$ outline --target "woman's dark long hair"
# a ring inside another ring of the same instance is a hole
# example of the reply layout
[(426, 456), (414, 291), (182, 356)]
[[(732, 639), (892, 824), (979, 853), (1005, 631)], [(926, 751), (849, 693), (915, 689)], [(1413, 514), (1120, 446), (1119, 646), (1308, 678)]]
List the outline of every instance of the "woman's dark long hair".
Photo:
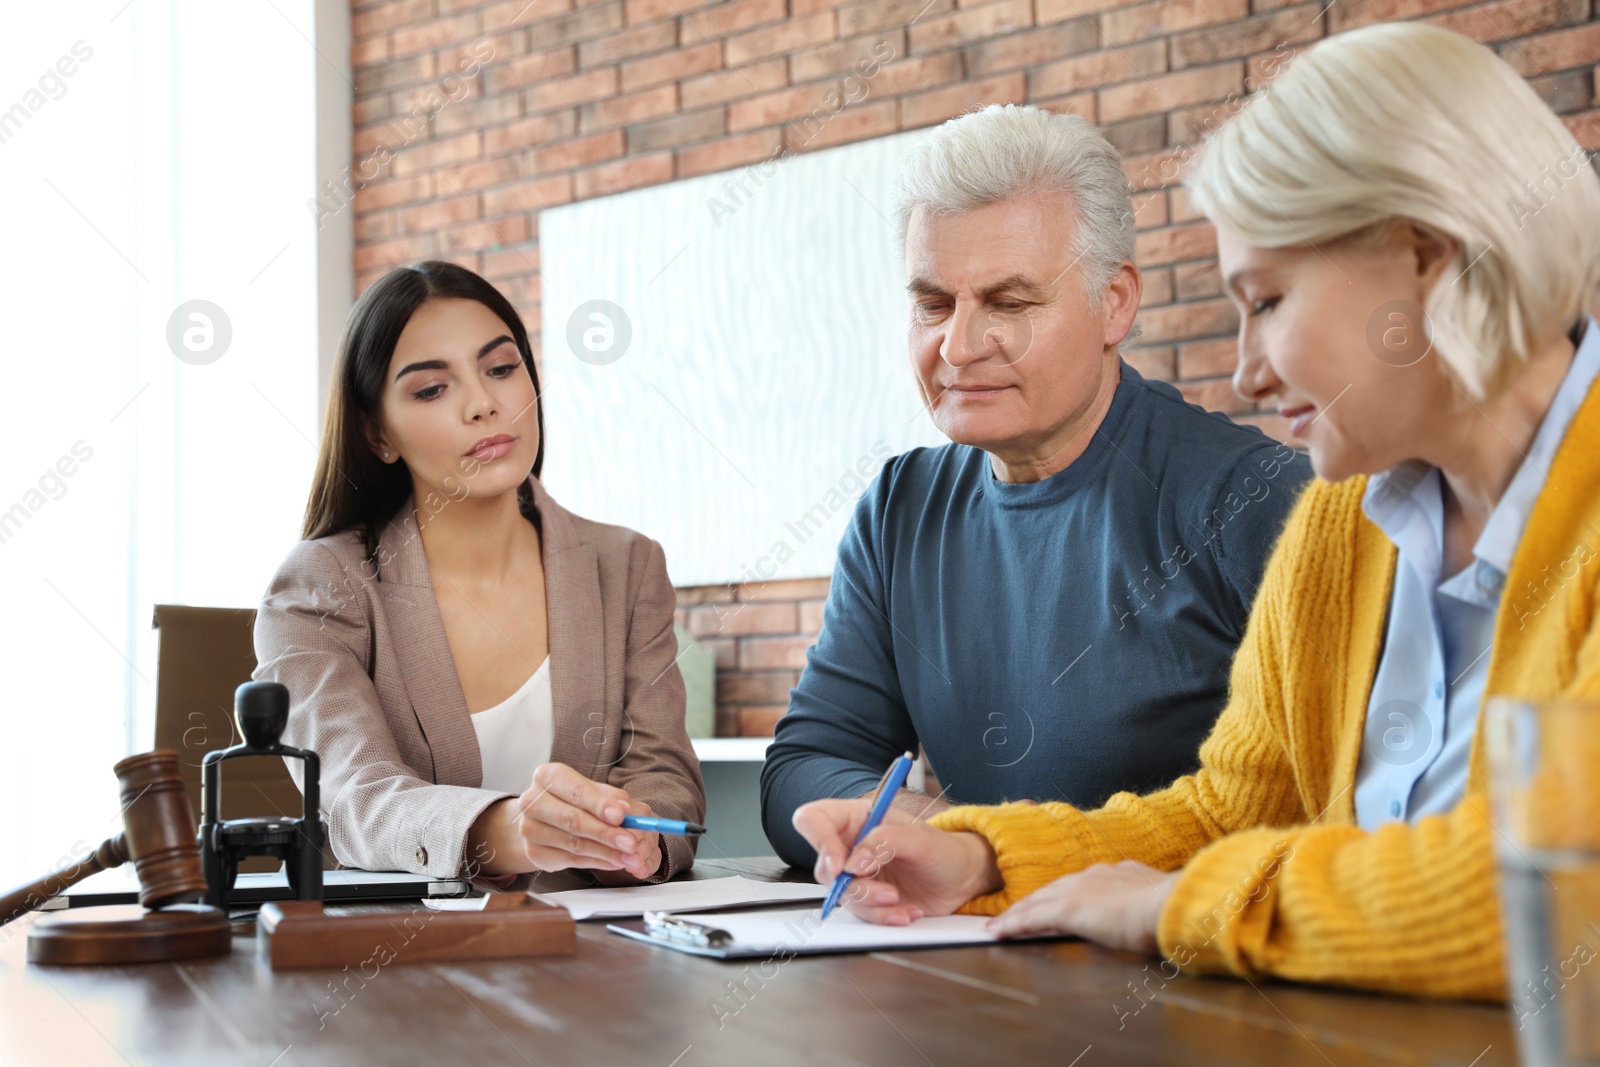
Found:
[[(393, 269), (369, 287), (352, 307), (334, 368), (316, 471), (304, 518), (302, 539), (313, 539), (352, 529), (360, 529), (368, 556), (376, 555), (379, 533), (414, 490), (411, 474), (403, 462), (387, 465), (371, 452), (363, 430), (364, 419), (378, 419), (389, 365), (400, 336), (413, 314), (428, 300), (446, 298), (470, 299), (484, 305), (505, 323), (534, 384), (539, 445), (531, 473), (537, 478), (541, 472), (544, 449), (544, 425), (539, 380), (526, 330), (513, 305), (488, 281), (465, 267), (439, 260), (430, 260)], [(536, 517), (526, 486), (517, 489), (522, 512)]]

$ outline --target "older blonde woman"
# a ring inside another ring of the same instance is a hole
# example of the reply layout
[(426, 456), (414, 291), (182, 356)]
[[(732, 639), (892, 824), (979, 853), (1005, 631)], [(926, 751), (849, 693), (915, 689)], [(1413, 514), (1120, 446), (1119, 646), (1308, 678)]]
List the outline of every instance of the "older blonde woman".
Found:
[(1431, 996), (1504, 999), (1506, 980), (1478, 709), (1486, 694), (1600, 697), (1600, 638), (1595, 617), (1600, 554), (1600, 329), (1586, 310), (1600, 280), (1600, 185), (1575, 139), (1514, 71), (1482, 45), (1436, 27), (1394, 23), (1355, 30), (1316, 45), (1209, 141), (1187, 185), (1218, 231), (1220, 268), (1241, 316), (1237, 389), (1250, 399), (1272, 399), (1308, 447), (1316, 471), (1271, 559), (1232, 673), (1230, 702), (1200, 750), (1201, 769), (1150, 795), (1119, 794), (1092, 812), (1058, 804), (953, 807), (925, 824), (896, 820), (846, 856), (865, 813), (861, 801), (819, 801), (796, 812), (795, 825), (818, 849), (817, 877), (829, 880), (843, 867), (862, 876), (852, 909), (870, 920), (901, 923), (954, 910), (991, 914), (1002, 935), (1054, 930), (1164, 956), (1189, 971), (1263, 975)]

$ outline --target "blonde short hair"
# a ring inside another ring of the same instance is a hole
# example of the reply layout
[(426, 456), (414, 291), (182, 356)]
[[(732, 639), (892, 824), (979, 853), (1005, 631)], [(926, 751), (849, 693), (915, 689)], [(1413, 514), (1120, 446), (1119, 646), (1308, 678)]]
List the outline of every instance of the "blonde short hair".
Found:
[(1381, 230), (1394, 219), (1408, 219), (1458, 240), (1457, 258), (1426, 300), (1432, 340), (1447, 369), (1475, 401), (1498, 394), (1534, 354), (1567, 331), (1586, 310), (1600, 281), (1600, 181), (1573, 135), (1517, 72), (1488, 48), (1456, 33), (1420, 23), (1398, 22), (1368, 26), (1330, 37), (1309, 50), (1206, 141), (1197, 164), (1184, 179), (1198, 207), (1215, 223), (1258, 247), (1305, 246)]

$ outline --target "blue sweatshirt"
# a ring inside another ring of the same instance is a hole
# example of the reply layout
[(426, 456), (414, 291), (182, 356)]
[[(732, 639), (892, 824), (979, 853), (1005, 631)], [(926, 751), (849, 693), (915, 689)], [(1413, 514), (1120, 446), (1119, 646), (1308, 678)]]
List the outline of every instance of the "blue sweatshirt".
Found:
[(1169, 384), (1145, 379), (1126, 363), (1104, 422), (1080, 458), (1042, 482), (998, 482), (986, 453), (966, 445), (918, 448), (890, 459), (859, 501), (840, 545), (821, 632), (770, 746), (761, 779), (763, 827), (781, 859), (809, 868), (815, 853), (791, 826), (793, 810), (813, 799), (871, 792), (895, 755), (922, 745), (947, 801), (987, 804), (1027, 798), (1096, 807), (1116, 791), (1149, 792), (1198, 767), (1197, 750), (1224, 705), (1230, 669), (1266, 559), (1310, 470), (1308, 459), (1260, 432), (1189, 403)]

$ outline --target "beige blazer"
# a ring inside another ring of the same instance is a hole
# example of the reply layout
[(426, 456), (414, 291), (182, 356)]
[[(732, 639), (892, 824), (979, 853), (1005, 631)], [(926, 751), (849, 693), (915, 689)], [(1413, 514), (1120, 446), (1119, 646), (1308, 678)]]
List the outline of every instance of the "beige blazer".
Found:
[[(367, 559), (356, 530), (295, 544), (260, 602), (254, 629), (255, 679), (279, 681), (289, 689), (291, 709), (283, 742), (320, 755), (322, 811), (330, 849), (341, 865), (371, 870), (401, 870), (449, 878), (471, 876), (477, 869), (466, 852), (469, 827), (484, 809), (508, 794), (483, 789), (479, 747), (433, 592), (412, 495), (380, 534), (377, 556)], [(700, 822), (705, 808), (703, 780), (685, 728), (685, 695), (673, 626), (676, 601), (660, 544), (632, 530), (582, 519), (562, 508), (531, 475), (532, 498), (540, 520), (548, 610), (554, 733), (551, 760), (628, 791), (662, 816)], [(663, 834), (664, 863), (654, 882), (691, 866), (696, 840)], [(622, 872), (595, 873), (607, 885), (630, 879)], [(286, 760), (299, 786), (301, 761)], [(532, 879), (524, 875), (505, 887), (524, 888)]]

